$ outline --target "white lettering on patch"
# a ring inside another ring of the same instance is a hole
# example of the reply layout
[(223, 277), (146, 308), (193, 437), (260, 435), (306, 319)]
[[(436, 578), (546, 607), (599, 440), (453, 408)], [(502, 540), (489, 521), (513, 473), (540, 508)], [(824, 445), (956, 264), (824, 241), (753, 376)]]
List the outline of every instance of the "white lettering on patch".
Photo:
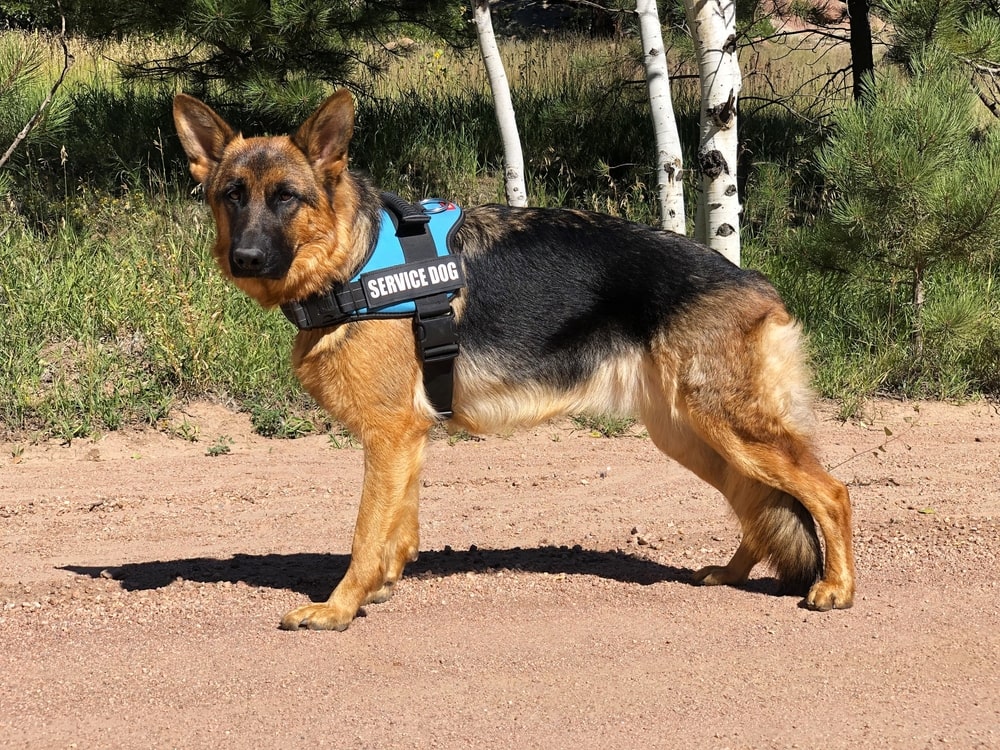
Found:
[(456, 262), (452, 261), (447, 263), (443, 263), (436, 266), (430, 266), (427, 270), (432, 283), (436, 284), (448, 281), (456, 281), (459, 277)]
[(407, 265), (394, 267), (362, 275), (361, 282), (369, 307), (382, 307), (432, 294), (459, 288), (463, 282), (462, 270), (457, 260), (429, 260)]

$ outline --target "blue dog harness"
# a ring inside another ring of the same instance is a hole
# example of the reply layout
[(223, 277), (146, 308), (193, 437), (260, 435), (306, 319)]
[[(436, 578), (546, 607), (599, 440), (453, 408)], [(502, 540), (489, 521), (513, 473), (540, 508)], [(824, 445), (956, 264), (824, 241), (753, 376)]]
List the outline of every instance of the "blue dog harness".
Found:
[(425, 391), (435, 410), (443, 419), (452, 416), (453, 364), (460, 350), (451, 302), (457, 291), (465, 286), (464, 269), (459, 255), (451, 253), (451, 240), (463, 220), (462, 210), (451, 202), (428, 198), (415, 206), (390, 193), (382, 193), (381, 229), (362, 266), (347, 282), (338, 283), (325, 292), (280, 306), (286, 317), (301, 330), (335, 326), (360, 320), (413, 317), (416, 344), (422, 360)]

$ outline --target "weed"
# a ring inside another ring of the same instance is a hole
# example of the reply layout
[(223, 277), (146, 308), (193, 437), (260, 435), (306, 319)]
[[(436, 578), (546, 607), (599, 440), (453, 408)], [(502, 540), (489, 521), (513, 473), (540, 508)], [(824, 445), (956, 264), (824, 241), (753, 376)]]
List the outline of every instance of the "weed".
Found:
[(636, 422), (635, 418), (606, 414), (604, 415), (580, 415), (572, 416), (571, 420), (577, 429), (589, 431), (592, 436), (610, 438), (625, 436)]
[(482, 440), (484, 438), (473, 434), (463, 429), (459, 429), (448, 433), (447, 441), (450, 447), (462, 442), (477, 442)]
[(349, 448), (358, 448), (359, 444), (356, 438), (345, 428), (341, 426), (337, 426), (328, 433), (328, 442), (331, 448), (339, 450)]
[(190, 422), (185, 418), (180, 424), (173, 426), (171, 433), (180, 438), (189, 442), (198, 442), (200, 429), (197, 425)]
[(228, 454), (231, 452), (231, 448), (234, 443), (233, 439), (227, 435), (220, 435), (217, 439), (206, 451), (206, 456), (215, 457)]
[(260, 405), (254, 405), (251, 409), (251, 422), (256, 432), (266, 437), (292, 439), (304, 436), (315, 432), (315, 426), (312, 421), (304, 417), (290, 413), (288, 409), (283, 407), (271, 407)]

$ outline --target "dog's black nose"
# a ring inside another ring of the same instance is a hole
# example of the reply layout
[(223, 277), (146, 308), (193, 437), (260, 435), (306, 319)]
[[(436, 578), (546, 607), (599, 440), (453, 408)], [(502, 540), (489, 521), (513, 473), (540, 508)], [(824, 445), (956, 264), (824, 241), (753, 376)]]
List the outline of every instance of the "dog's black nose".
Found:
[(237, 248), (232, 251), (231, 258), (234, 272), (249, 275), (256, 275), (262, 270), (265, 264), (266, 256), (264, 251), (257, 247), (248, 247), (244, 248)]

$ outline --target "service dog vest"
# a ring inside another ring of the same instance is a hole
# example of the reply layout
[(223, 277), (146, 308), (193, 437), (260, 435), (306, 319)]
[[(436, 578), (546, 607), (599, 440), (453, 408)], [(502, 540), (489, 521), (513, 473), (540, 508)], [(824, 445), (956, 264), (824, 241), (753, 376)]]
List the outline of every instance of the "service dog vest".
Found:
[(417, 347), (422, 359), (425, 390), (436, 412), (445, 419), (452, 415), (452, 368), (460, 349), (450, 301), (457, 291), (465, 286), (465, 276), (460, 256), (451, 252), (451, 240), (464, 219), (461, 208), (447, 201), (427, 199), (414, 206), (392, 194), (382, 193), (383, 204), (378, 235), (361, 266), (347, 282), (335, 284), (330, 290), (303, 300), (283, 304), (281, 308), (286, 317), (301, 330), (329, 327), (360, 320), (413, 317)]

